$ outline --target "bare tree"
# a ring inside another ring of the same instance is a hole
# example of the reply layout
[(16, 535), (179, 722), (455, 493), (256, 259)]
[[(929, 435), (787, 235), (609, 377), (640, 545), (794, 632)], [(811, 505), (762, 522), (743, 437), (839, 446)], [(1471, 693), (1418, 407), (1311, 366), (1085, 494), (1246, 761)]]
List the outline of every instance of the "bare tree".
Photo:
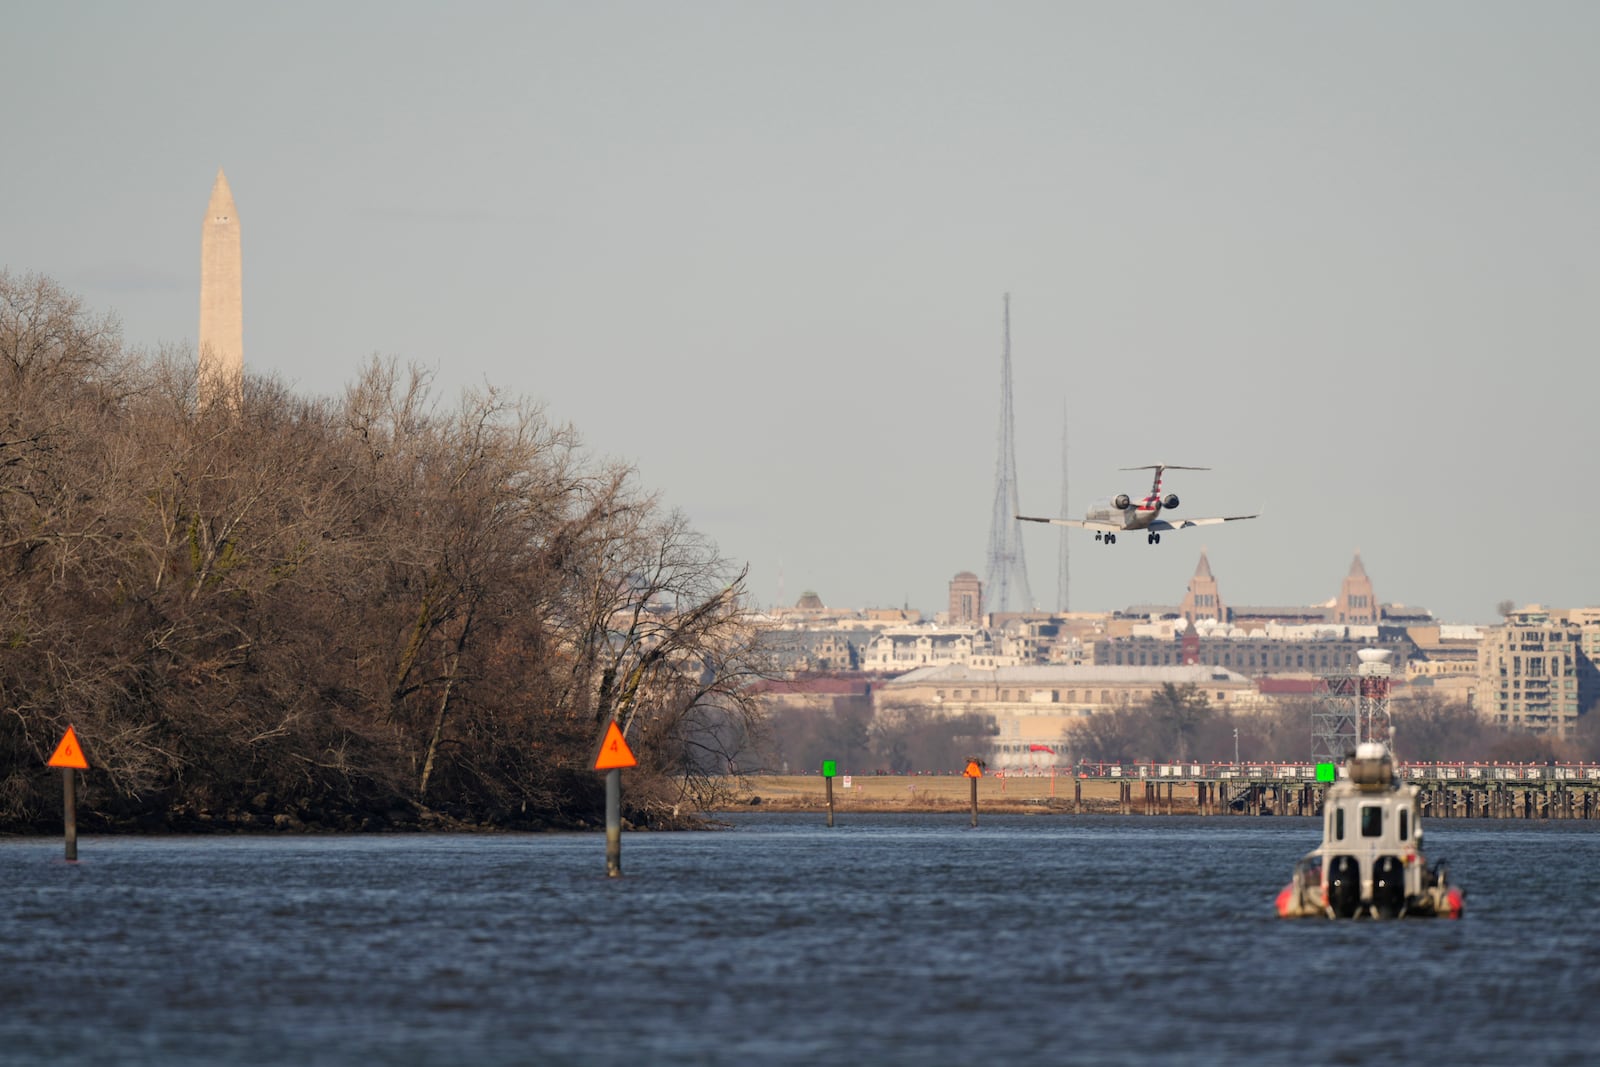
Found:
[(1148, 704), (1149, 722), (1155, 733), (1153, 740), (1156, 750), (1164, 755), (1154, 757), (1185, 761), (1190, 758), (1196, 741), (1204, 729), (1215, 717), (1208, 698), (1193, 682), (1181, 687), (1166, 682), (1152, 697)]
[(1064, 739), (1068, 747), (1078, 759), (1094, 762), (1120, 763), (1146, 758), (1150, 747), (1149, 711), (1144, 707), (1125, 704), (1120, 707), (1093, 714), (1068, 729)]
[(705, 800), (762, 730), (749, 682), (768, 671), (743, 594), (743, 574), (637, 485), (627, 467), (586, 461), (575, 432), (488, 387), (442, 404), (427, 372), (374, 359), (338, 403), (299, 398), (271, 379), (247, 377), (239, 405), (198, 405), (193, 358), (184, 353), (124, 354), (112, 320), (92, 317), (50, 281), (0, 275), (0, 755), (0, 822), (28, 822), (49, 806), (34, 768), (71, 720), (94, 761), (88, 809), (204, 819), (354, 819), (408, 805), (436, 806), (488, 821), (581, 817), (600, 803), (588, 760), (598, 727), (613, 717), (625, 725), (646, 763), (637, 792), (658, 807)]

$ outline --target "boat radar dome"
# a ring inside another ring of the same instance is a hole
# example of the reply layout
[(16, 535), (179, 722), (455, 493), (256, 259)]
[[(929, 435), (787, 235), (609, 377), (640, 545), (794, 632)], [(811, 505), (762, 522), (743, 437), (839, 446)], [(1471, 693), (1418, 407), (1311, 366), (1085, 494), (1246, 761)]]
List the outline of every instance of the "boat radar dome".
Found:
[(1392, 656), (1392, 649), (1363, 648), (1357, 651), (1357, 657), (1363, 664), (1380, 663), (1388, 663)]
[(1386, 791), (1395, 787), (1393, 761), (1386, 746), (1379, 742), (1368, 741), (1358, 744), (1354, 758), (1349, 761), (1348, 768), (1349, 780), (1362, 792)]

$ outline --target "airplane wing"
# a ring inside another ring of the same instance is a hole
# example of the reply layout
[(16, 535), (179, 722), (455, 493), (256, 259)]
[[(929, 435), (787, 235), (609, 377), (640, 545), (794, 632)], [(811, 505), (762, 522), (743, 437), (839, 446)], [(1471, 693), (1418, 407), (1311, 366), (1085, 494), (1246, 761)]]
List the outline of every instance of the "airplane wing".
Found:
[(1214, 525), (1232, 521), (1241, 521), (1258, 517), (1258, 514), (1223, 517), (1211, 517), (1192, 519), (1187, 518), (1174, 521), (1156, 520), (1144, 528), (1153, 532), (1166, 532), (1193, 527)]
[(1105, 522), (1059, 518), (1035, 517), (1016, 515), (1017, 520), (1052, 524), (1104, 532), (1124, 532), (1121, 525)]

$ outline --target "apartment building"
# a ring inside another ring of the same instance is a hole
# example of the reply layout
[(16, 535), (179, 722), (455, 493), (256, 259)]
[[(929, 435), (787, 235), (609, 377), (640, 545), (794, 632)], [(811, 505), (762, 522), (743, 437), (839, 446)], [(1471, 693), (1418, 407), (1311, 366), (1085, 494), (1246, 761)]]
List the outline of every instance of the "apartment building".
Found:
[(1595, 661), (1590, 650), (1600, 649), (1600, 612), (1548, 610), (1537, 604), (1509, 613), (1503, 626), (1487, 629), (1478, 650), (1479, 714), (1498, 725), (1561, 738), (1571, 737), (1582, 712), (1600, 696), (1595, 687)]

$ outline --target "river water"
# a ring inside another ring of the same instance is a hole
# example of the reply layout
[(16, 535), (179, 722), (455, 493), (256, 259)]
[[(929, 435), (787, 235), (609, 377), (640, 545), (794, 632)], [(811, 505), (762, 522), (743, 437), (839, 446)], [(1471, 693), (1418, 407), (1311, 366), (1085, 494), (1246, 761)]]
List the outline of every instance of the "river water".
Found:
[(728, 831), (624, 835), (622, 879), (606, 879), (603, 835), (82, 838), (78, 864), (65, 863), (59, 838), (0, 841), (0, 1063), (215, 1064), (790, 1064), (1127, 1063), (1407, 1063), (1591, 1064), (1600, 1061), (1600, 829), (1581, 823), (1431, 821), (1429, 857), (1447, 856), (1468, 897), (1464, 919), (1345, 923), (1273, 918), (1273, 896), (1319, 833), (1312, 819), (1067, 816), (937, 816), (841, 814), (830, 831), (818, 815), (757, 814), (728, 817)]

